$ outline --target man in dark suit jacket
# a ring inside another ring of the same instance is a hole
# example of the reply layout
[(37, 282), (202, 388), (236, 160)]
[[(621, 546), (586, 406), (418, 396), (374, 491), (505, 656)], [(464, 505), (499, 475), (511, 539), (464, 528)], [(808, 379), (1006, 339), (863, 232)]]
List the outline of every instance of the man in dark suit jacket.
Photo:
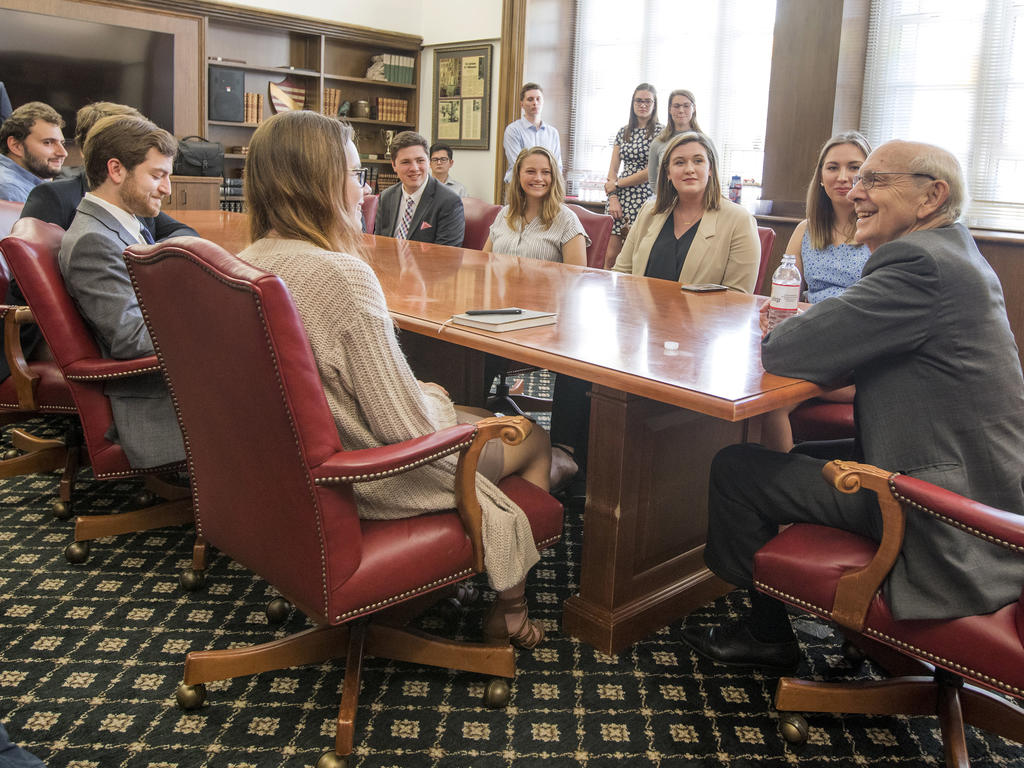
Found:
[[(103, 356), (114, 359), (130, 359), (152, 354), (154, 349), (121, 254), (127, 246), (152, 241), (138, 217), (155, 217), (159, 212), (163, 197), (170, 193), (170, 175), (177, 144), (170, 134), (142, 117), (112, 116), (101, 119), (90, 132), (84, 146), (86, 171), (91, 189), (80, 202), (73, 221), (62, 241), (58, 262), (68, 290), (94, 334)], [(170, 398), (160, 372), (108, 382), (104, 391), (110, 396), (114, 425), (107, 437), (121, 444), (132, 468), (156, 467), (184, 460), (183, 440)]]
[[(765, 370), (828, 385), (851, 376), (857, 387), (855, 413), (859, 439), (853, 456), (888, 470), (902, 472), (1011, 513), (1024, 515), (1024, 380), (999, 281), (959, 219), (965, 189), (959, 165), (950, 153), (929, 145), (890, 141), (868, 155), (849, 194), (858, 217), (855, 239), (872, 250), (860, 280), (839, 297), (826, 300), (778, 325), (761, 343)], [(868, 491), (848, 495), (829, 487), (820, 475), (825, 460), (795, 453), (782, 454), (749, 444), (726, 447), (713, 461), (709, 492), (709, 528), (705, 559), (710, 569), (728, 582), (751, 589), (751, 618), (725, 627), (684, 629), (684, 638), (698, 653), (721, 663), (785, 670), (796, 666), (800, 652), (782, 604), (752, 589), (753, 554), (787, 522), (810, 522), (840, 528), (880, 540), (882, 525), (877, 498)], [(909, 514), (903, 548), (884, 586), (887, 601), (896, 619), (943, 619), (992, 612), (1019, 598), (1024, 576), (1012, 553), (924, 515)]]
[(461, 246), (464, 238), (465, 224), (463, 203), (456, 193), (432, 177), (429, 170), (428, 145), (425, 138), (418, 133), (408, 131), (397, 134), (391, 145), (392, 164), (401, 181), (381, 193), (373, 234), (444, 245)]

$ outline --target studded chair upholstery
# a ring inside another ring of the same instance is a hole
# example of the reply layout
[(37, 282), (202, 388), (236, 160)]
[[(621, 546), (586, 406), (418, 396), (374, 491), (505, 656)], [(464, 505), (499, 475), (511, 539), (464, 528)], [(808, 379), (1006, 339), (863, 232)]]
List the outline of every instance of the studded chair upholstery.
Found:
[[(301, 319), (283, 281), (198, 238), (176, 238), (154, 246), (129, 248), (125, 258), (160, 360), (165, 368), (184, 437), (193, 486), (197, 528), (204, 539), (272, 584), (318, 626), (314, 629), (256, 647), (189, 653), (178, 703), (188, 708), (203, 702), (204, 682), (348, 656), (334, 752), (325, 753), (318, 766), (341, 766), (352, 748), (362, 653), (510, 678), (515, 674), (511, 646), (451, 642), (403, 628), (412, 604), (483, 569), (480, 510), (475, 493), (475, 464), (485, 438), (525, 434), (525, 419), (489, 419), (385, 447), (352, 451), (343, 450)], [(360, 520), (354, 500), (352, 484), (399, 473), (461, 451), (456, 487), (459, 509), (395, 520)], [(528, 515), (538, 547), (550, 545), (562, 536), (562, 508), (551, 496), (517, 476), (498, 484)], [(508, 686), (502, 681), (487, 687), (491, 698), (500, 700)], [(183, 293), (191, 298), (186, 312), (179, 299)]]
[(587, 249), (587, 266), (594, 268), (604, 268), (605, 255), (615, 220), (610, 215), (597, 213), (576, 204), (567, 204), (567, 207), (577, 215), (591, 242)]
[[(55, 414), (75, 417), (76, 409), (67, 383), (53, 361), (26, 361), (21, 342), (21, 328), (35, 322), (31, 310), (26, 306), (0, 305), (0, 320), (3, 324), (4, 353), (10, 375), (0, 382), (0, 425), (16, 423), (40, 414)], [(63, 470), (59, 486), (59, 500), (55, 506), (55, 513), (63, 518), (69, 515), (71, 496), (80, 460), (80, 430), (74, 418), (65, 439), (38, 438), (21, 429), (11, 429), (12, 455), (0, 460), (0, 478)], [(4, 257), (6, 239), (0, 242), (0, 296), (9, 296), (9, 272)], [(51, 238), (50, 247), (58, 247), (64, 230), (56, 229), (47, 233)], [(1, 219), (6, 201), (0, 201)]]
[(873, 491), (878, 496), (885, 527), (881, 544), (835, 528), (794, 523), (757, 552), (753, 579), (758, 590), (838, 624), (850, 639), (889, 670), (914, 675), (863, 683), (812, 682), (788, 678), (779, 680), (775, 701), (785, 737), (794, 742), (807, 737), (807, 723), (793, 711), (889, 714), (939, 715), (948, 766), (968, 766), (963, 725), (967, 723), (1024, 743), (1024, 709), (992, 692), (1024, 699), (1024, 588), (1018, 601), (992, 613), (949, 620), (895, 620), (879, 589), (901, 550), (906, 515), (927, 515), (1019, 553), (1024, 584), (1024, 517), (988, 507), (921, 480), (856, 463), (833, 461), (823, 469), (826, 479), (844, 493)]
[[(103, 359), (92, 335), (67, 291), (58, 266), (59, 245), (63, 230), (54, 225), (26, 217), (16, 224), (11, 236), (3, 241), (4, 255), (11, 270), (30, 306), (57, 365), (67, 382), (81, 421), (84, 439), (94, 476), (98, 479), (115, 479), (138, 476), (152, 478), (171, 470), (183, 469), (183, 464), (140, 470), (131, 467), (121, 447), (105, 435), (113, 420), (110, 402), (103, 390), (105, 381), (160, 370), (155, 355), (134, 360)], [(192, 522), (191, 505), (187, 490), (158, 484), (150, 486), (170, 501), (142, 509), (117, 514), (77, 516), (75, 528), (75, 542), (65, 551), (69, 561), (79, 563), (88, 557), (90, 540), (108, 536)]]
[(501, 205), (489, 203), (483, 200), (471, 197), (467, 197), (462, 199), (465, 216), (465, 231), (463, 243), (463, 247), (475, 250), (481, 250), (489, 237), (489, 230), (491, 226), (502, 207)]

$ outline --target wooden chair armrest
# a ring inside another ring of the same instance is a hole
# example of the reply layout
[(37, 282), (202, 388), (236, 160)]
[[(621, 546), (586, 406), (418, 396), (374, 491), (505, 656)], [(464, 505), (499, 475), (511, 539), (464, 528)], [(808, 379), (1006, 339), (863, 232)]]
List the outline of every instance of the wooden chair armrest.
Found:
[(39, 379), (39, 375), (31, 370), (26, 360), (22, 347), (20, 330), (21, 326), (35, 323), (31, 310), (25, 306), (17, 306), (1, 305), (0, 310), (4, 325), (4, 353), (10, 372), (21, 409), (33, 411), (38, 409), (35, 394)]
[(328, 458), (312, 471), (316, 485), (327, 486), (377, 480), (403, 473), (469, 447), (477, 430), (474, 424), (464, 424), (452, 427), (418, 438), (375, 448), (339, 452)]
[(64, 370), (65, 379), (77, 381), (110, 380), (132, 377), (160, 371), (160, 367), (156, 355), (149, 355), (144, 357), (128, 360), (121, 360), (102, 358), (90, 358), (77, 361), (67, 366)]
[(866, 566), (846, 572), (838, 581), (832, 612), (833, 619), (845, 628), (858, 632), (862, 630), (871, 602), (894, 564), (901, 550), (905, 531), (905, 513), (901, 503), (892, 494), (889, 481), (894, 474), (867, 464), (835, 460), (825, 465), (822, 476), (840, 492), (853, 494), (865, 488), (877, 494), (883, 522), (883, 536), (873, 558)]
[(474, 557), (474, 569), (477, 573), (484, 571), (484, 553), (482, 539), (482, 512), (476, 492), (476, 470), (480, 454), (488, 440), (496, 438), (502, 439), (506, 444), (513, 445), (521, 443), (531, 431), (531, 422), (522, 416), (502, 416), (482, 419), (475, 424), (476, 434), (471, 444), (460, 456), (456, 476), (456, 503), (458, 512), (472, 544)]

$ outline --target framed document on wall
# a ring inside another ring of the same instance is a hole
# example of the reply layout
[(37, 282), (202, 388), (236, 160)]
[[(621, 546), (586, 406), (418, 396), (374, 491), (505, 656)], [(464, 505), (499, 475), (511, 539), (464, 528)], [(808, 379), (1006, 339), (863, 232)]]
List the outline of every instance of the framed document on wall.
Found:
[(490, 137), (489, 106), (490, 102), (492, 44), (436, 49), (434, 61), (434, 91), (432, 124), (433, 142), (443, 142), (454, 148), (469, 149), (489, 149)]

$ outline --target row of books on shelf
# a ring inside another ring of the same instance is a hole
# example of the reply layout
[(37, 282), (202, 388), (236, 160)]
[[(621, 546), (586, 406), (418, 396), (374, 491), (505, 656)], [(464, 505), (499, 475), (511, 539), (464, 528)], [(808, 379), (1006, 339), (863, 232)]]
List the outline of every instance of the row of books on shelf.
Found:
[(392, 171), (382, 167), (371, 167), (369, 174), (371, 188), (375, 189), (378, 195), (388, 188), (399, 182), (399, 177)]
[(408, 112), (408, 100), (386, 97), (377, 98), (377, 119), (383, 121), (407, 122)]
[(329, 116), (333, 116), (337, 115), (342, 102), (341, 93), (341, 89), (329, 88), (324, 88), (324, 101), (322, 113)]
[(226, 199), (222, 198), (220, 202), (220, 210), (228, 212), (243, 213), (245, 212), (244, 201), (241, 199)]
[(261, 122), (264, 108), (264, 97), (263, 93), (249, 92), (244, 93), (244, 123), (254, 124)]
[[(411, 56), (407, 56), (395, 54), (381, 54), (379, 57), (382, 61), (383, 65), (383, 73), (385, 80), (392, 83), (413, 84), (414, 80), (415, 58)], [(378, 57), (374, 57), (372, 60), (376, 60)]]

